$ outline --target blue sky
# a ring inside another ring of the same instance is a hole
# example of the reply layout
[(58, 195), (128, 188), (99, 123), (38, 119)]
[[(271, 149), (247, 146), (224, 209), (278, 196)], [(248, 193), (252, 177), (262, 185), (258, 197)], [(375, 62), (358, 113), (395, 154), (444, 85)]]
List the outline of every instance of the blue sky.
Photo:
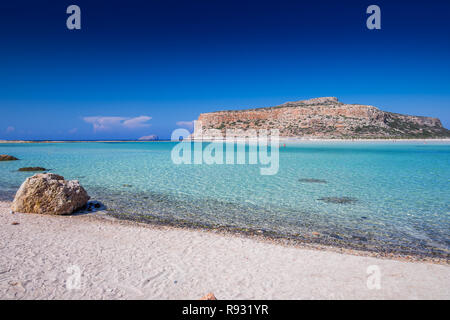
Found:
[[(336, 95), (342, 102), (368, 104), (393, 112), (439, 117), (446, 127), (450, 128), (450, 42), (449, 1), (266, 1), (219, 1), (209, 0), (169, 1), (100, 1), (58, 0), (0, 2), (0, 139), (133, 139), (154, 134), (166, 139), (174, 129), (198, 117), (201, 112), (275, 105), (288, 101)], [(381, 7), (381, 30), (367, 30), (365, 9), (373, 3)], [(81, 30), (67, 30), (66, 25), (66, 7), (76, 3), (81, 9)]]

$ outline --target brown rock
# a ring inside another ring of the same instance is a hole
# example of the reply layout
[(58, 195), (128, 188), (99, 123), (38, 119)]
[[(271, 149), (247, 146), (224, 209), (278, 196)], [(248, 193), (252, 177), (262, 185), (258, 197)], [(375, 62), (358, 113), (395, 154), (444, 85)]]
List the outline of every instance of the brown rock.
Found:
[(19, 159), (13, 156), (2, 154), (4, 155), (0, 155), (0, 161), (10, 161), (19, 160)]
[[(445, 129), (438, 118), (405, 115), (382, 111), (374, 106), (354, 104), (344, 104), (334, 97), (325, 97), (300, 101), (288, 102), (278, 106), (241, 110), (220, 111), (200, 114), (192, 138), (197, 139), (221, 135), (225, 135), (227, 129), (232, 129), (245, 131), (249, 129), (261, 130), (279, 129), (280, 136), (289, 137), (310, 137), (333, 138), (364, 137), (368, 138), (410, 137), (422, 138), (441, 137), (450, 137), (450, 130)], [(237, 132), (236, 136), (244, 136), (249, 133), (242, 133)]]
[(214, 295), (213, 293), (209, 293), (207, 294), (198, 300), (217, 300), (217, 299)]
[(38, 174), (26, 179), (17, 192), (11, 208), (15, 212), (60, 215), (70, 214), (84, 207), (90, 198), (84, 188), (75, 180), (71, 181), (67, 181), (61, 176), (49, 172), (44, 174)]

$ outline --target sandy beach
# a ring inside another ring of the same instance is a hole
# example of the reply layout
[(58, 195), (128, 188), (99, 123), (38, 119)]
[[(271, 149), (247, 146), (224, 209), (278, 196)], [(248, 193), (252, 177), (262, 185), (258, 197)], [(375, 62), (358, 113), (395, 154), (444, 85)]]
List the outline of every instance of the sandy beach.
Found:
[[(139, 224), (109, 219), (96, 214), (67, 216), (44, 216), (32, 214), (10, 213), (9, 203), (0, 201), (0, 299), (197, 299), (212, 291), (218, 299), (450, 299), (450, 269), (448, 265), (417, 262), (407, 262), (293, 247), (237, 236), (218, 234), (209, 231), (193, 230)], [(380, 274), (379, 282), (373, 280), (378, 270)]]

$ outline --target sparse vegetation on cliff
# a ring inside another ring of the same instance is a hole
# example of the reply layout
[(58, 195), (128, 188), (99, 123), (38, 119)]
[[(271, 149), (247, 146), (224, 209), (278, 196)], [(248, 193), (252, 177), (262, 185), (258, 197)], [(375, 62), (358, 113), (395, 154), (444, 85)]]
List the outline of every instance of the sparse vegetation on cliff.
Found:
[(349, 138), (353, 139), (364, 138), (398, 138), (402, 139), (425, 138), (450, 138), (450, 130), (443, 127), (439, 119), (428, 117), (405, 115), (383, 111), (373, 106), (354, 104), (345, 104), (332, 97), (325, 97), (308, 100), (293, 102), (288, 102), (278, 106), (243, 110), (221, 111), (201, 114), (198, 120), (201, 121), (203, 130), (214, 128), (220, 130), (225, 134), (226, 129), (278, 129), (281, 136), (294, 137), (341, 138)]

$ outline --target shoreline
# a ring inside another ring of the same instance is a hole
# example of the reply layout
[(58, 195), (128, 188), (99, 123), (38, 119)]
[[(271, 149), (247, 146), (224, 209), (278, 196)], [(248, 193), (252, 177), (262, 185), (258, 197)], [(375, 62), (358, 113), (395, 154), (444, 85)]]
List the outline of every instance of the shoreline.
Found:
[[(392, 249), (383, 251), (362, 246), (358, 246), (339, 241), (327, 242), (325, 239), (309, 235), (297, 236), (280, 234), (266, 230), (243, 228), (232, 226), (218, 226), (199, 223), (192, 221), (180, 221), (168, 219), (158, 219), (157, 217), (136, 215), (128, 219), (126, 215), (101, 209), (97, 210), (91, 211), (78, 211), (70, 215), (64, 215), (60, 217), (82, 217), (87, 216), (102, 221), (107, 221), (122, 224), (126, 224), (140, 227), (169, 228), (177, 230), (189, 230), (195, 232), (205, 232), (222, 235), (228, 237), (235, 237), (249, 239), (261, 242), (302, 249), (315, 250), (350, 255), (408, 262), (419, 262), (446, 265), (450, 266), (450, 259), (443, 256), (429, 254), (409, 253), (402, 252)], [(9, 209), (12, 201), (8, 200), (0, 200), (0, 209), (6, 207)], [(36, 214), (38, 217), (43, 215)]]
[[(0, 201), (0, 222), (2, 226), (0, 256), (3, 275), (9, 275), (9, 279), (0, 282), (0, 298), (25, 299), (197, 299), (211, 291), (220, 299), (425, 299), (450, 299), (450, 266), (441, 264), (384, 259), (289, 245), (284, 243), (256, 237), (239, 236), (220, 232), (153, 225), (121, 220), (99, 214), (83, 214), (67, 216), (45, 216), (34, 214), (9, 213), (9, 203)], [(79, 266), (82, 276), (80, 290), (67, 290), (65, 283), (70, 274), (66, 269), (72, 265)], [(381, 272), (381, 288), (374, 290), (367, 287), (368, 270), (369, 266), (377, 266)]]
[[(288, 142), (312, 142), (310, 143), (319, 142), (408, 142), (412, 143), (423, 142), (441, 142), (450, 143), (450, 138), (440, 138), (418, 139), (414, 138), (406, 139), (388, 138), (384, 139), (372, 138), (374, 139), (366, 138), (345, 139), (335, 138), (320, 138), (286, 137), (279, 137), (279, 143)], [(0, 144), (23, 144), (46, 143), (144, 143), (167, 142), (177, 142), (179, 141), (163, 140), (146, 141), (134, 140), (0, 140)], [(205, 142), (218, 141), (225, 141), (225, 139), (186, 139), (185, 141), (199, 142), (201, 141)], [(238, 143), (241, 140), (237, 139)]]
[[(389, 251), (371, 250), (367, 248), (358, 248), (347, 243), (339, 243), (338, 241), (331, 243), (320, 242), (320, 238), (314, 239), (314, 237), (297, 237), (280, 234), (264, 230), (234, 227), (232, 226), (215, 226), (186, 221), (164, 220), (151, 217), (136, 216), (132, 218), (127, 218), (119, 214), (103, 212), (96, 212), (96, 218), (113, 220), (122, 223), (128, 223), (143, 226), (165, 227), (183, 230), (189, 230), (219, 234), (232, 237), (240, 237), (280, 245), (302, 249), (318, 250), (358, 256), (371, 257), (379, 259), (386, 259), (410, 262), (422, 262), (446, 265), (450, 265), (450, 259), (440, 256), (427, 255), (425, 254), (404, 253), (393, 250)], [(80, 214), (92, 214), (84, 212)]]

